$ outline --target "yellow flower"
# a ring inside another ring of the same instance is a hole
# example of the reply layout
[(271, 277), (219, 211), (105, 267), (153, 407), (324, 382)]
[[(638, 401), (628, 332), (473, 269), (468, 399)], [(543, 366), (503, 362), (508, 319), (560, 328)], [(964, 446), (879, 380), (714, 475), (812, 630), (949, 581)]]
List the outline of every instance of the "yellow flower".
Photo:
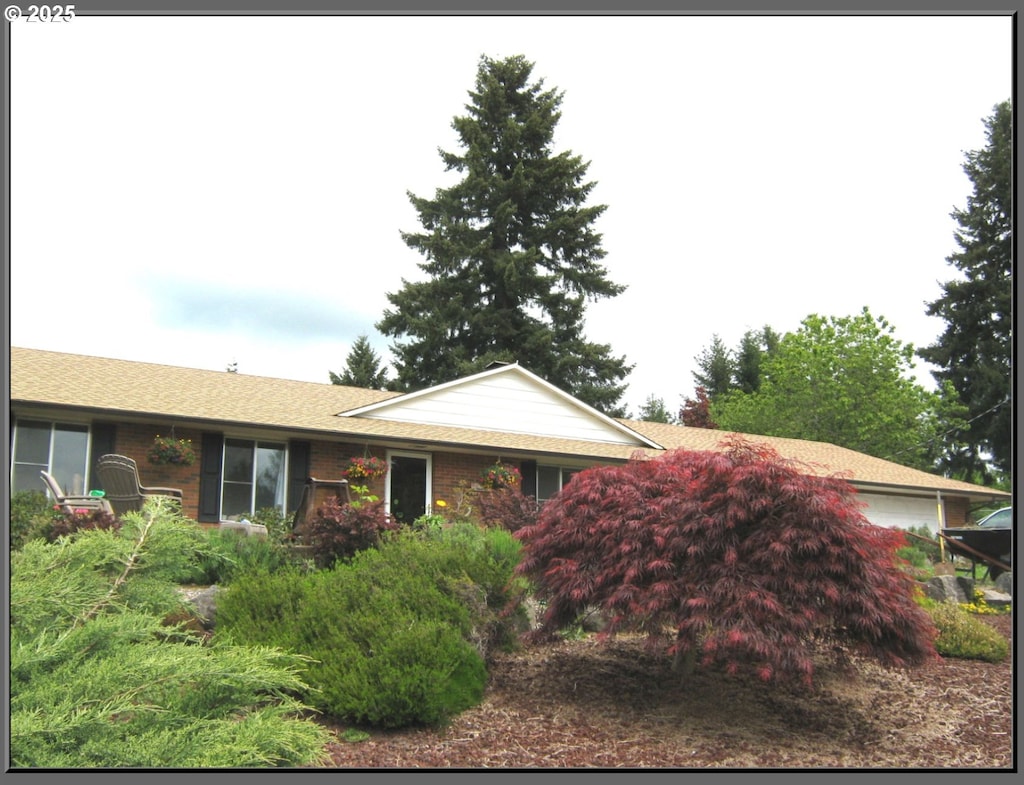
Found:
[(440, 499), (435, 502), (438, 507), (442, 507), (442, 508), (447, 506), (447, 504), (444, 500)]

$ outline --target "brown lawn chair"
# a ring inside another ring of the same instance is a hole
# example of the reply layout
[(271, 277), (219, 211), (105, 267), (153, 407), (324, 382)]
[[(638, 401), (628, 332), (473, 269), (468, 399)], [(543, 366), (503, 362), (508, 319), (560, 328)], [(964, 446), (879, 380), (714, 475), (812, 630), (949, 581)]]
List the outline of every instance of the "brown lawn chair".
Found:
[(136, 462), (127, 456), (115, 454), (101, 456), (96, 465), (96, 473), (105, 493), (105, 499), (109, 501), (117, 514), (141, 510), (145, 499), (152, 496), (169, 496), (181, 501), (183, 494), (181, 489), (162, 487), (146, 487), (141, 485)]
[(344, 479), (338, 480), (320, 480), (312, 477), (308, 477), (304, 486), (300, 501), (293, 518), (292, 531), (300, 543), (308, 544), (309, 526), (314, 519), (317, 508), (321, 506), (331, 497), (336, 497), (342, 505), (351, 502), (348, 481)]
[(84, 495), (66, 495), (54, 477), (46, 471), (40, 471), (41, 478), (55, 502), (65, 514), (73, 514), (77, 511), (85, 511), (89, 512), (100, 511), (113, 513), (112, 505), (103, 497)]

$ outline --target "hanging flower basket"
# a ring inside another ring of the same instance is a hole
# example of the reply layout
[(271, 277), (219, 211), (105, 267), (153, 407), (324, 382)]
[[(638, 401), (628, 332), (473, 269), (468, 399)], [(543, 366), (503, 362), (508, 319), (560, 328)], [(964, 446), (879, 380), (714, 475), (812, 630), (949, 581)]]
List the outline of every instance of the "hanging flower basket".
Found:
[(343, 473), (346, 478), (352, 480), (366, 480), (375, 479), (386, 474), (388, 467), (387, 461), (378, 457), (370, 456), (352, 457)]
[(149, 461), (154, 464), (163, 465), (181, 465), (188, 466), (193, 464), (196, 456), (190, 440), (157, 435), (147, 454)]
[(519, 469), (512, 465), (498, 462), (482, 470), (482, 481), (491, 488), (518, 487), (521, 481), (521, 474)]

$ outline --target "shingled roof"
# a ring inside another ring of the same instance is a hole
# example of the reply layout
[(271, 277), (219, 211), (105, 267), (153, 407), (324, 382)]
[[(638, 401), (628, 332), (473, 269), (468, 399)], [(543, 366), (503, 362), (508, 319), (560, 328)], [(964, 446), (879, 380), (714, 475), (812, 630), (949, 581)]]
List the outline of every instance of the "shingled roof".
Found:
[[(622, 419), (616, 422), (638, 435), (635, 445), (455, 426), (389, 420), (385, 417), (337, 416), (370, 408), (387, 412), (374, 404), (402, 397), (400, 393), (89, 356), (11, 347), (11, 407), (89, 412), (110, 419), (141, 420), (171, 418), (200, 426), (246, 426), (330, 439), (413, 444), (451, 450), (562, 457), (598, 462), (623, 462), (639, 451), (652, 457), (667, 449), (716, 450), (730, 434), (720, 431)], [(900, 488), (915, 493), (953, 493), (977, 498), (1006, 499), (1010, 494), (916, 470), (828, 443), (741, 434), (749, 441), (767, 444), (783, 456), (804, 465), (809, 473), (841, 474), (860, 487)]]

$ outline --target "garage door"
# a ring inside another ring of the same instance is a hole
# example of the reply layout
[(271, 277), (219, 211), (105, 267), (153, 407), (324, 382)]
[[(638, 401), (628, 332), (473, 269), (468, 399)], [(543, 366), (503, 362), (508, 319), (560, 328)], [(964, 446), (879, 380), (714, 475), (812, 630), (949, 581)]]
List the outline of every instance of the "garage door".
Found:
[[(884, 527), (896, 527), (904, 529), (910, 529), (926, 525), (935, 534), (939, 529), (937, 503), (934, 498), (906, 497), (862, 493), (858, 497), (869, 506), (862, 511), (871, 522)], [(945, 520), (945, 509), (942, 516)]]

